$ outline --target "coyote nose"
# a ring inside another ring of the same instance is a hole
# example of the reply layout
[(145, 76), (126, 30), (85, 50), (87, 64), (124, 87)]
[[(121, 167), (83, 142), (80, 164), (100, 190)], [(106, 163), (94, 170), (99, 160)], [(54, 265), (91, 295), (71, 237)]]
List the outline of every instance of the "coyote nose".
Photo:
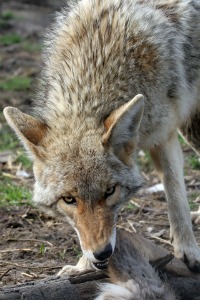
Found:
[(112, 247), (110, 243), (108, 244), (107, 244), (105, 248), (103, 250), (95, 252), (93, 254), (96, 259), (100, 261), (103, 261), (109, 258), (112, 254)]

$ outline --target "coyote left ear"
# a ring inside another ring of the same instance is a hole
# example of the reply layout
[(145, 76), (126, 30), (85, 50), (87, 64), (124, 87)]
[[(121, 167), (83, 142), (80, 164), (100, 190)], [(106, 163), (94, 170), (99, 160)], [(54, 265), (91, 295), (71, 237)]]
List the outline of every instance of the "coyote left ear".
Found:
[(140, 124), (143, 113), (144, 107), (144, 99), (143, 95), (138, 94), (134, 98), (117, 109), (111, 112), (111, 113), (107, 118), (104, 123), (106, 131), (103, 136), (102, 142), (105, 147), (111, 146), (114, 152), (119, 158), (123, 162), (128, 165), (131, 165), (131, 156), (135, 144), (137, 139), (137, 134)]
[(3, 112), (6, 119), (11, 128), (13, 129), (28, 151), (31, 157), (35, 158), (33, 157), (41, 158), (42, 154), (39, 148), (45, 135), (46, 135), (47, 129), (47, 125), (34, 117), (31, 116), (21, 112), (21, 111), (16, 108), (12, 107), (6, 107)]

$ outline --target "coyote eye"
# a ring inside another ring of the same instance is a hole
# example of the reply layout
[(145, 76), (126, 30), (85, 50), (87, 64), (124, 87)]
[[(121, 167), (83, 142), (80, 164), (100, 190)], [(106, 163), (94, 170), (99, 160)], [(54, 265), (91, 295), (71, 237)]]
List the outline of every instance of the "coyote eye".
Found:
[(75, 205), (76, 204), (76, 200), (75, 197), (71, 196), (70, 194), (69, 196), (65, 196), (61, 198), (65, 203), (70, 204), (74, 204)]
[(113, 186), (113, 187), (107, 189), (105, 193), (105, 199), (110, 196), (114, 194), (116, 187), (117, 186)]

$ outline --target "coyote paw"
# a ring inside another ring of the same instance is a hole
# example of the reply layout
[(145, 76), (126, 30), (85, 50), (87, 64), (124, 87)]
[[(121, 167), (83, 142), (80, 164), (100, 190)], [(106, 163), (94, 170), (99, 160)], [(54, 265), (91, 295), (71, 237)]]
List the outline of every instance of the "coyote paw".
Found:
[(178, 247), (174, 247), (175, 256), (178, 258), (182, 259), (187, 265), (190, 270), (194, 272), (200, 273), (200, 249), (197, 244), (193, 244), (191, 245), (181, 245)]
[(200, 207), (199, 205), (199, 209), (196, 211), (191, 212), (191, 216), (192, 220), (195, 224), (200, 224)]
[(76, 266), (68, 265), (64, 266), (58, 273), (57, 275), (59, 276), (68, 275), (68, 277), (72, 276), (73, 275), (77, 275), (82, 274), (86, 272), (96, 270), (94, 266), (88, 258), (87, 258), (83, 255), (78, 262)]
[(69, 277), (73, 275), (77, 275), (83, 272), (84, 271), (76, 266), (70, 265), (66, 265), (56, 274), (59, 276), (67, 275)]

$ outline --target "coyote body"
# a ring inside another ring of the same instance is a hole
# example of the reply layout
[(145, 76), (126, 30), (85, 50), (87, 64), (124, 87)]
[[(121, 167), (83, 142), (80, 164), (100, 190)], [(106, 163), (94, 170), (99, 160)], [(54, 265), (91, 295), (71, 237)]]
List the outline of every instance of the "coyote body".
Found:
[[(200, 7), (199, 0), (174, 0), (170, 1), (154, 0), (82, 0), (73, 2), (57, 16), (57, 20), (48, 33), (45, 50), (43, 54), (44, 66), (41, 77), (38, 96), (35, 102), (34, 117), (23, 113), (14, 108), (5, 108), (5, 115), (10, 125), (21, 139), (33, 160), (33, 167), (36, 180), (33, 200), (46, 211), (52, 212), (56, 215), (64, 215), (78, 233), (83, 252), (88, 261), (98, 262), (106, 260), (113, 252), (115, 245), (115, 233), (116, 215), (123, 204), (131, 198), (141, 185), (142, 181), (135, 164), (135, 154), (138, 148), (149, 149), (157, 170), (164, 184), (168, 202), (171, 236), (176, 256), (186, 259), (190, 268), (196, 271), (200, 271), (200, 252), (193, 234), (183, 175), (183, 158), (177, 135), (178, 128), (196, 151), (200, 152)], [(66, 267), (62, 273), (70, 271)]]

